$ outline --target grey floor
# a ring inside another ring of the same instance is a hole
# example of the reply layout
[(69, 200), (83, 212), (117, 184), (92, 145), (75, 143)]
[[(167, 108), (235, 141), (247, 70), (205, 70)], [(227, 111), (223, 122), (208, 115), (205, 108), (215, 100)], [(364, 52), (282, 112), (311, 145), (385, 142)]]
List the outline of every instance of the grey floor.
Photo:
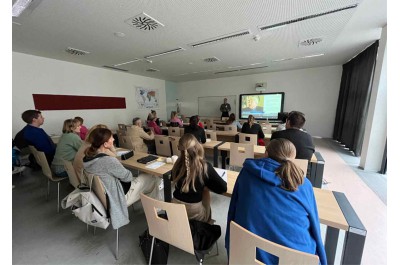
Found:
[[(110, 226), (107, 230), (97, 229), (93, 236), (93, 228), (86, 232), (86, 225), (72, 215), (69, 209), (56, 212), (57, 200), (57, 185), (52, 182), (49, 201), (46, 200), (46, 193), (47, 181), (40, 171), (33, 171), (29, 168), (20, 175), (13, 175), (13, 183), (15, 187), (12, 191), (12, 264), (145, 264), (145, 260), (139, 245), (138, 237), (147, 227), (143, 210), (140, 201), (129, 208), (131, 223), (119, 229), (119, 258), (117, 262), (114, 256), (115, 252), (116, 232)], [(227, 257), (224, 242), (226, 223), (226, 217), (230, 199), (224, 196), (212, 194), (212, 202), (213, 219), (221, 226), (223, 236), (218, 240), (219, 256), (207, 257), (204, 264), (227, 264)], [(386, 203), (386, 176), (375, 174), (378, 178), (359, 175)], [(195, 257), (170, 245), (168, 264), (197, 264)], [(340, 150), (340, 146), (332, 140), (326, 139), (316, 139), (316, 147), (320, 144), (327, 145), (345, 157), (345, 153)], [(65, 181), (61, 186), (61, 199), (74, 189)], [(347, 160), (352, 160), (351, 154), (347, 154)]]

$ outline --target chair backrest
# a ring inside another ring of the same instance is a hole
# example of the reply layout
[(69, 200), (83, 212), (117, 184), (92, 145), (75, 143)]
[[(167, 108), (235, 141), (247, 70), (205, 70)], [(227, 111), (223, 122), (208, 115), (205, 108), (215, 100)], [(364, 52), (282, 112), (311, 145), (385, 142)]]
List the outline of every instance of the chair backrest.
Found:
[(80, 183), (79, 179), (78, 178), (74, 166), (73, 168), (73, 163), (70, 161), (64, 160), (64, 167), (68, 175), (70, 184), (74, 187), (76, 188)]
[(184, 135), (185, 131), (184, 133), (184, 128), (179, 128), (180, 130), (180, 137)]
[(169, 138), (170, 140), (171, 145), (172, 149), (172, 153), (173, 155), (177, 155), (179, 157), (181, 153), (178, 149), (178, 148), (180, 137), (175, 137), (173, 138)]
[(224, 128), (225, 131), (236, 132), (237, 132), (237, 126), (235, 125), (225, 125)]
[(310, 162), (306, 159), (295, 159), (293, 160), (294, 164), (295, 164), (303, 170), (304, 174), (305, 177), (307, 173), (308, 164)]
[(216, 124), (209, 124), (207, 127), (207, 129), (212, 130), (216, 130), (217, 128), (216, 129)]
[(241, 133), (237, 134), (239, 135), (239, 143), (246, 143), (250, 144), (257, 145), (257, 139), (258, 135), (256, 134), (250, 134)]
[(125, 130), (119, 130), (119, 129), (116, 131), (117, 133), (118, 138), (119, 140), (122, 136), (126, 136), (127, 135), (127, 131)]
[(263, 124), (261, 124), (262, 130), (264, 134), (271, 134), (272, 130), (272, 125), (268, 123), (269, 124), (265, 123)]
[(90, 174), (85, 171), (84, 170), (84, 174), (86, 177), (91, 189), (96, 195), (104, 207), (104, 209), (108, 210), (107, 197), (106, 191), (101, 180), (100, 180), (99, 176), (92, 174)]
[(205, 131), (206, 137), (207, 139), (211, 139), (213, 141), (217, 141), (217, 136), (215, 131), (207, 131), (209, 130)]
[(119, 140), (119, 146), (123, 148), (125, 148), (130, 150), (134, 150), (134, 147), (131, 139), (130, 136), (121, 136), (121, 138)]
[[(165, 202), (156, 200), (147, 196), (142, 193), (140, 196), (149, 229), (149, 234), (154, 237), (194, 255), (194, 247), (185, 205)], [(157, 211), (159, 209), (163, 210), (167, 213), (168, 220), (159, 217)]]
[(156, 147), (156, 151), (157, 155), (168, 157), (172, 156), (171, 155), (170, 141), (168, 137), (167, 136), (159, 135), (155, 135), (154, 138)]
[(30, 145), (29, 148), (33, 154), (37, 162), (41, 167), (42, 169), (42, 173), (48, 178), (53, 181), (54, 181), (53, 174), (51, 170), (44, 152), (38, 151), (35, 147)]
[(238, 143), (230, 143), (230, 165), (235, 166), (243, 167), (243, 164), (246, 158), (254, 158), (254, 145), (250, 144)]
[(229, 119), (229, 117), (221, 117), (221, 121), (225, 121)]
[(124, 130), (125, 132), (126, 128), (126, 125), (124, 124), (118, 124), (118, 129), (120, 130)]
[(171, 136), (176, 136), (180, 137), (181, 136), (180, 133), (180, 128), (178, 127), (168, 127), (168, 135)]
[(279, 264), (319, 265), (319, 257), (315, 255), (296, 250), (274, 243), (251, 232), (232, 221), (230, 222), (230, 241), (229, 264), (262, 264), (256, 258), (256, 248), (261, 249), (279, 258)]
[(126, 130), (126, 134), (124, 135), (133, 135), (133, 128), (131, 127), (127, 127)]

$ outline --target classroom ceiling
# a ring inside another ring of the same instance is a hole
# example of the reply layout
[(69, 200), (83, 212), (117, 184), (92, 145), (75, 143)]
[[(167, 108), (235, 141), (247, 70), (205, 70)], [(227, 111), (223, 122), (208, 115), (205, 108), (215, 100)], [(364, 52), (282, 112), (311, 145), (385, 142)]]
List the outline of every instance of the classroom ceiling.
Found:
[(143, 0), (139, 1), (129, 0), (33, 0), (31, 6), (18, 17), (13, 17), (12, 40), (13, 51), (91, 66), (161, 79), (176, 82), (180, 82), (315, 67), (344, 64), (380, 37), (381, 29), (387, 24), (386, 1), (372, 0), (253, 0)]

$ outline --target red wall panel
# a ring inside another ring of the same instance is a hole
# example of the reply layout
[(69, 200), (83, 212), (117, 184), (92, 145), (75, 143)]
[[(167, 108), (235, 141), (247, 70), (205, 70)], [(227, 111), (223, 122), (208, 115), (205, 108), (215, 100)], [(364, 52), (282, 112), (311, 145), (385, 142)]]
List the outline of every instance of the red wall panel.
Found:
[(110, 97), (88, 96), (61, 95), (41, 94), (32, 94), (34, 102), (35, 109), (42, 110), (67, 110), (90, 109), (125, 109), (126, 105), (125, 98), (121, 97)]

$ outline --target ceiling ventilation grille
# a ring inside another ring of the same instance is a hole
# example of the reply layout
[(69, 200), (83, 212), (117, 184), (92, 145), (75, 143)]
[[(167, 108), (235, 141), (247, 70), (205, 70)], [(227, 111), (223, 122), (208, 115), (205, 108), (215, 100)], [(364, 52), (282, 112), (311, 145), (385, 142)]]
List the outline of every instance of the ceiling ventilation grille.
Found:
[(148, 72), (159, 72), (160, 70), (152, 68), (150, 68), (145, 70)]
[(128, 72), (128, 70), (115, 67), (111, 66), (104, 65), (103, 67), (106, 68), (119, 71)]
[(266, 68), (269, 66), (259, 66), (261, 67), (256, 67), (244, 68), (232, 70), (224, 71), (215, 72), (214, 74), (218, 74), (227, 73), (241, 71), (251, 70), (258, 69)]
[(69, 47), (65, 50), (65, 51), (70, 54), (73, 55), (77, 55), (81, 56), (84, 55), (91, 53), (90, 52), (85, 51)]
[(164, 27), (164, 24), (151, 17), (145, 13), (140, 13), (142, 14), (137, 15), (126, 20), (125, 19), (125, 23), (134, 27), (135, 28), (145, 32), (152, 31), (153, 31), (160, 27)]
[(299, 41), (299, 46), (312, 46), (317, 44), (321, 42), (322, 42), (322, 38), (310, 38), (312, 39), (308, 39)]
[(318, 17), (327, 15), (338, 12), (344, 11), (350, 9), (356, 8), (358, 5), (359, 4), (355, 4), (341, 8), (336, 9), (321, 13), (311, 15), (283, 22), (271, 25), (260, 26), (258, 27), (261, 31), (265, 30), (269, 30), (282, 27), (287, 25), (290, 24), (306, 20), (311, 19)]
[(243, 36), (251, 34), (252, 33), (248, 30), (245, 30), (238, 32), (227, 35), (222, 36), (204, 41), (191, 44), (188, 45), (193, 48), (199, 47), (205, 45), (212, 44), (217, 42), (226, 40)]
[(147, 59), (160, 56), (168, 54), (178, 52), (186, 50), (181, 47), (178, 47), (178, 48), (171, 50), (163, 52), (160, 53), (147, 56), (143, 57), (146, 59)]
[(203, 59), (204, 62), (211, 63), (216, 62), (221, 60), (216, 57), (209, 57), (211, 58), (207, 58)]

